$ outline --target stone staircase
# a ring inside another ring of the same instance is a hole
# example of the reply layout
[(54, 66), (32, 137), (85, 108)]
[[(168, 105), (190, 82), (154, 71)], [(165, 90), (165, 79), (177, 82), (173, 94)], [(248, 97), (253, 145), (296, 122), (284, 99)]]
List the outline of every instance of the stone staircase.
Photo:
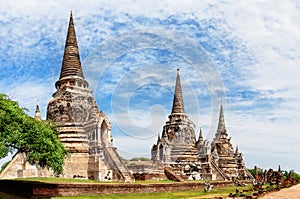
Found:
[(112, 166), (118, 170), (119, 172), (123, 177), (125, 183), (130, 182), (134, 182), (135, 180), (133, 176), (130, 172), (123, 160), (120, 157), (117, 152), (115, 147), (104, 147), (104, 152), (110, 156), (110, 160), (112, 160), (108, 162), (111, 164), (114, 164), (110, 166)]
[(212, 159), (210, 162), (210, 163), (212, 167), (213, 170), (217, 171), (213, 173), (217, 173), (216, 172), (223, 178), (223, 180), (230, 180), (230, 178), (226, 175), (225, 174), (216, 164)]

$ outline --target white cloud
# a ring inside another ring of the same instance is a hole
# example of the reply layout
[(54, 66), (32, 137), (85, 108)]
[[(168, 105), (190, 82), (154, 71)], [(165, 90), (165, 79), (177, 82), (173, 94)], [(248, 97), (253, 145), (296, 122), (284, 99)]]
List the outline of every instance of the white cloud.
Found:
[(20, 106), (26, 108), (30, 111), (26, 113), (31, 116), (34, 116), (36, 105), (38, 103), (40, 107), (42, 118), (45, 119), (46, 117), (46, 110), (48, 101), (50, 100), (53, 93), (53, 88), (49, 87), (49, 84), (44, 84), (46, 83), (39, 80), (35, 81), (29, 81), (21, 83), (19, 82), (10, 83), (8, 82), (2, 82), (0, 83), (1, 87), (0, 92), (6, 93), (13, 100), (18, 101)]
[(109, 116), (114, 127), (113, 132), (117, 128), (121, 129), (123, 135), (128, 135), (129, 137), (145, 139), (158, 136), (156, 135), (161, 133), (162, 127), (167, 119), (167, 115), (166, 111), (163, 106), (157, 105), (149, 107), (149, 110), (134, 109), (129, 107), (123, 111), (118, 112), (113, 114)]

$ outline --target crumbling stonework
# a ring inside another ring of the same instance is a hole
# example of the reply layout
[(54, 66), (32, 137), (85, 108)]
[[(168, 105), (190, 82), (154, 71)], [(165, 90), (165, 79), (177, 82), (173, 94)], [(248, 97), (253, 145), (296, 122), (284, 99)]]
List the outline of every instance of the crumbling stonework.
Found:
[(174, 172), (179, 172), (188, 176), (189, 176), (189, 179), (194, 179), (200, 175), (202, 179), (215, 180), (254, 179), (248, 171), (245, 166), (242, 153), (239, 152), (238, 149), (234, 150), (227, 133), (225, 126), (223, 105), (221, 105), (218, 128), (214, 139), (211, 143), (203, 138), (201, 129), (200, 131), (198, 140), (196, 142), (194, 128), (196, 127), (185, 112), (180, 80), (179, 69), (177, 73), (172, 111), (169, 117), (169, 119), (163, 127), (162, 136), (158, 136), (157, 143), (152, 146), (151, 153), (151, 159), (154, 161), (159, 161), (166, 166), (170, 166)]
[(184, 108), (182, 92), (180, 80), (179, 69), (178, 71), (175, 89), (172, 112), (169, 116), (169, 119), (166, 123), (163, 128), (162, 137), (159, 136), (156, 145), (153, 145), (151, 152), (152, 160), (156, 160), (164, 162), (167, 165), (173, 165), (184, 164), (184, 162), (193, 161), (197, 160), (197, 150), (195, 147), (196, 142), (194, 128), (195, 126), (191, 120), (190, 120), (185, 112)]
[(167, 179), (167, 178), (164, 172), (164, 165), (159, 163), (160, 162), (155, 162), (150, 160), (148, 161), (127, 161), (127, 163), (126, 163), (128, 168), (134, 176), (135, 180), (163, 180)]

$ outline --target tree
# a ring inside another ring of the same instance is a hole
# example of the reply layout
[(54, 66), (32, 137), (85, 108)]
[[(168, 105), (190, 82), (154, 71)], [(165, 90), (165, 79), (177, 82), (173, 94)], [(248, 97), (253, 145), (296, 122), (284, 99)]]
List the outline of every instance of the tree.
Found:
[(20, 108), (17, 102), (13, 101), (5, 94), (0, 94), (0, 158), (7, 156), (9, 152), (17, 151), (17, 153), (22, 153), (30, 164), (35, 164), (43, 168), (52, 169), (55, 175), (60, 175), (63, 171), (64, 159), (67, 154), (67, 152), (58, 138), (59, 133), (55, 125), (49, 121), (39, 121), (30, 117), (24, 112), (25, 108)]
[(150, 159), (145, 157), (135, 157), (131, 159), (129, 160), (131, 161), (150, 161)]

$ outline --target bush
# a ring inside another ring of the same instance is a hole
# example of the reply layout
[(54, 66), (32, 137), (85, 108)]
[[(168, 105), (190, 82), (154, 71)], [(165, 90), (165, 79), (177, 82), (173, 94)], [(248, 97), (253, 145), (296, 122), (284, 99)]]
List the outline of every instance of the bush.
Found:
[[(262, 176), (263, 174), (263, 170), (259, 168), (257, 168), (257, 170), (258, 176)], [(251, 176), (255, 176), (255, 170), (253, 169), (248, 169), (248, 171), (253, 175)]]

